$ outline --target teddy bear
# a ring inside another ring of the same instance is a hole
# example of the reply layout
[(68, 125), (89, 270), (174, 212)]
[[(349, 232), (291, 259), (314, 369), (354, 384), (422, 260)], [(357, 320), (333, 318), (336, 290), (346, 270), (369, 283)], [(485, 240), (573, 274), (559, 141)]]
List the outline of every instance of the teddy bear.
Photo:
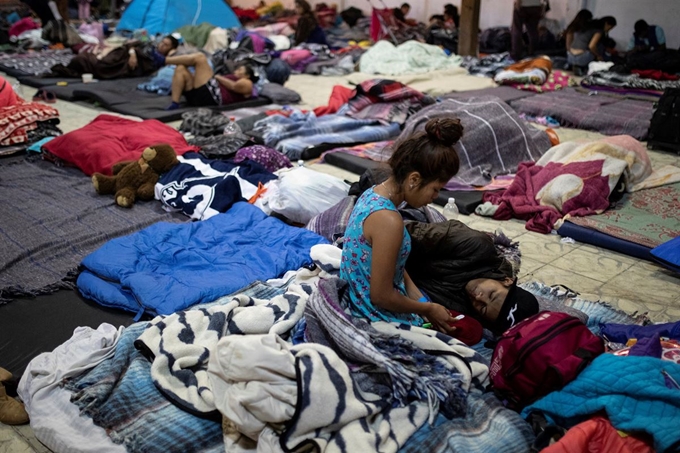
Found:
[(136, 199), (145, 200), (152, 200), (154, 196), (154, 186), (158, 182), (160, 174), (168, 171), (179, 162), (175, 150), (169, 144), (158, 144), (149, 147), (144, 150), (141, 157), (138, 161), (126, 161), (115, 164), (112, 168), (113, 177), (97, 173), (93, 174), (92, 181), (95, 189), (99, 195), (115, 194), (115, 201), (117, 205), (131, 209)]

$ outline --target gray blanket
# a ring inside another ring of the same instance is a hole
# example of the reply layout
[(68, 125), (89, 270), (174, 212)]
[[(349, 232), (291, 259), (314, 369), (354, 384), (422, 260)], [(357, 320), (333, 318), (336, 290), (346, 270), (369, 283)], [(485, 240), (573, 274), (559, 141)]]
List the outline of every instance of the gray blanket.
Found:
[(400, 138), (410, 135), (415, 131), (423, 130), (429, 119), (441, 117), (459, 117), (464, 127), (463, 137), (455, 147), (460, 159), (460, 169), (454, 180), (459, 183), (480, 186), (490, 184), (494, 176), (515, 173), (520, 162), (538, 160), (551, 146), (548, 135), (544, 132), (527, 125), (510, 106), (496, 96), (483, 96), (459, 100), (450, 98), (420, 111), (408, 120)]
[(511, 102), (513, 107), (520, 113), (538, 116), (550, 116), (559, 121), (562, 126), (595, 131), (609, 136), (618, 135), (629, 135), (639, 140), (645, 140), (647, 135), (653, 113), (653, 104), (649, 102), (629, 99), (621, 100), (594, 92), (587, 94), (581, 93), (574, 89), (565, 89), (553, 92), (516, 100)]
[(97, 195), (89, 178), (76, 169), (68, 168), (59, 168), (50, 163), (22, 158), (4, 160), (0, 165), (0, 191), (3, 195), (3, 201), (0, 205), (0, 305), (16, 297), (51, 293), (61, 288), (74, 288), (74, 279), (80, 260), (110, 239), (137, 231), (161, 220), (179, 222), (181, 218), (164, 212), (158, 202), (138, 203), (130, 210), (117, 207), (114, 203), (113, 197)]

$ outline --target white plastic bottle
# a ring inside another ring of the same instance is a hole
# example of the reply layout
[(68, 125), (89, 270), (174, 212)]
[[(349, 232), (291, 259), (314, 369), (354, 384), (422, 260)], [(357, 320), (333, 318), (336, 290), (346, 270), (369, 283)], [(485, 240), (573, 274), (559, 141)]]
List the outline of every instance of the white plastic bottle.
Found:
[(225, 127), (224, 132), (223, 130), (223, 135), (228, 136), (238, 136), (242, 134), (242, 131), (239, 125), (232, 119)]
[(457, 206), (453, 197), (449, 198), (448, 197), (448, 201), (443, 210), (443, 214), (447, 220), (456, 220), (459, 215), (459, 210)]

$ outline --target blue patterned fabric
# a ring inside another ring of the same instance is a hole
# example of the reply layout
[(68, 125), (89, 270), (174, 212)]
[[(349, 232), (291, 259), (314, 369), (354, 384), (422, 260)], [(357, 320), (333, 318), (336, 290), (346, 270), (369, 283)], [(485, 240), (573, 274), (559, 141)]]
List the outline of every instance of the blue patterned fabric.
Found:
[[(380, 309), (371, 303), (370, 292), (370, 286), (372, 259), (372, 248), (364, 236), (363, 231), (364, 222), (371, 214), (383, 210), (398, 212), (392, 201), (377, 194), (371, 187), (358, 199), (351, 214), (345, 234), (344, 240), (340, 273), (341, 278), (350, 283), (350, 296), (351, 302), (350, 309), (353, 315), (373, 321), (380, 321), (404, 323), (420, 326), (424, 322), (419, 316), (411, 314), (400, 314)], [(404, 227), (404, 238), (398, 255), (394, 277), (394, 288), (405, 296), (407, 294), (404, 279), (405, 265), (411, 250), (411, 237)]]
[(161, 394), (152, 381), (150, 370), (152, 364), (134, 346), (134, 342), (147, 326), (146, 321), (129, 326), (122, 334), (113, 357), (103, 362), (84, 375), (66, 383), (65, 388), (73, 392), (71, 401), (79, 407), (83, 415), (90, 416), (96, 425), (105, 428), (113, 442), (124, 445), (128, 451), (163, 453), (171, 451), (192, 452), (224, 452), (224, 446), (220, 421), (197, 417), (177, 407)]
[(399, 451), (399, 453), (484, 453), (501, 451), (505, 453), (524, 453), (530, 451), (535, 436), (529, 424), (523, 420), (517, 412), (507, 409), (493, 393), (485, 393), (475, 390), (468, 395), (465, 416), (451, 419), (447, 419), (440, 414), (433, 425), (425, 424), (417, 431)]
[(285, 154), (292, 160), (298, 160), (305, 149), (323, 144), (354, 144), (384, 141), (399, 135), (401, 127), (396, 123), (384, 125), (373, 119), (356, 119), (338, 114), (325, 115), (317, 118), (313, 112), (305, 113), (297, 111), (287, 117), (280, 115), (273, 115), (256, 123), (255, 130), (263, 133), (263, 137), (266, 145), (277, 149)]
[(680, 382), (680, 365), (672, 362), (650, 357), (616, 356), (609, 354), (602, 354), (583, 370), (576, 379), (565, 386), (562, 390), (553, 392), (523, 410), (522, 416), (527, 417), (532, 411), (542, 412), (550, 422), (566, 428), (570, 428), (601, 411), (605, 412), (614, 428), (627, 432), (646, 432), (654, 438), (654, 447), (658, 452), (676, 451), (680, 445), (680, 431), (677, 426), (677, 422), (680, 418), (680, 390), (666, 383), (665, 373)]

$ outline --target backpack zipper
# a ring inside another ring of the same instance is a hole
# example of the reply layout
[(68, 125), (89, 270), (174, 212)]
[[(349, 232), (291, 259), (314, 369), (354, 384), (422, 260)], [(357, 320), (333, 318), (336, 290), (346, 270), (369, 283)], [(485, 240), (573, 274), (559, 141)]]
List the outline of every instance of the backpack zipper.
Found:
[(576, 327), (576, 323), (581, 324), (580, 320), (573, 318), (568, 318), (561, 321), (555, 325), (549, 335), (542, 337), (537, 337), (533, 339), (527, 344), (515, 363), (507, 372), (506, 377), (510, 378), (519, 372), (522, 366), (524, 361), (528, 355), (541, 346), (563, 332), (572, 328), (572, 327)]

